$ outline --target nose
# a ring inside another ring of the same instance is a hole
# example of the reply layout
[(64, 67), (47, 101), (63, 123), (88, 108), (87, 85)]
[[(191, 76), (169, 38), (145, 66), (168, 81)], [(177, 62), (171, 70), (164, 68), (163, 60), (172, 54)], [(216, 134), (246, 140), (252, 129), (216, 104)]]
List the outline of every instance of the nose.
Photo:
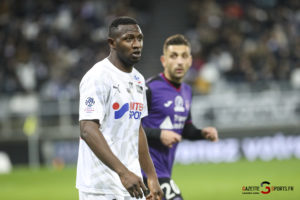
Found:
[(178, 65), (183, 65), (184, 63), (184, 58), (180, 56), (178, 56), (177, 61)]
[(132, 47), (133, 45), (133, 48), (141, 48), (143, 44), (143, 40), (138, 39), (134, 39), (133, 43)]

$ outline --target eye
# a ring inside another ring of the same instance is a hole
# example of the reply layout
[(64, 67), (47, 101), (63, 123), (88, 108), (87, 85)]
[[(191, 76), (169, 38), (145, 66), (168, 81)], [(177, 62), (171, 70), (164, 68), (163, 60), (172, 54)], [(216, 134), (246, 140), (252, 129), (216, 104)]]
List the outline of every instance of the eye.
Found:
[(177, 58), (177, 54), (172, 54), (171, 53), (170, 58), (175, 59)]
[(143, 40), (143, 36), (141, 35), (140, 35), (137, 37), (138, 41), (142, 41)]
[(185, 59), (186, 59), (190, 56), (188, 54), (184, 54), (181, 56)]
[(127, 42), (130, 42), (135, 38), (131, 35), (129, 35), (123, 39)]

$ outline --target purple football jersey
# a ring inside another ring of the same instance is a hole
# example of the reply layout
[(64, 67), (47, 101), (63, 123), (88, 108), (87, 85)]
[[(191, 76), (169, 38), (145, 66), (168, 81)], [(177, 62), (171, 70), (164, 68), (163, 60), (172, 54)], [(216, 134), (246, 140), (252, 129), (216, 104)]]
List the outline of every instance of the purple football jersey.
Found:
[[(162, 73), (157, 76), (147, 81), (147, 85), (148, 89), (151, 94), (151, 99), (148, 103), (149, 107), (148, 116), (142, 119), (143, 127), (148, 128), (171, 130), (181, 135), (185, 124), (191, 122), (189, 115), (191, 102), (192, 98), (192, 92), (191, 87), (184, 83), (181, 84), (179, 88), (174, 87), (174, 85), (167, 80)], [(170, 178), (173, 164), (178, 143), (174, 144), (172, 148), (170, 148), (162, 144), (161, 141), (148, 139), (149, 147), (149, 151), (155, 167), (158, 178)], [(143, 173), (144, 177), (146, 175)]]

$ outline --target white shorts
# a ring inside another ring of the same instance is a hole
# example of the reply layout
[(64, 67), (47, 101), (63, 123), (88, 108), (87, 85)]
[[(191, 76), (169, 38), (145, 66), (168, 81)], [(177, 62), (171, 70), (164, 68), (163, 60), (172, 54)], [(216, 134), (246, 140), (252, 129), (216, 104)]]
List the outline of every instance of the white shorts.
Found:
[[(88, 193), (80, 191), (79, 192), (79, 200), (136, 200), (138, 199), (128, 196), (130, 197), (127, 197), (116, 195), (102, 194)], [(141, 199), (144, 200), (145, 200), (145, 198)]]

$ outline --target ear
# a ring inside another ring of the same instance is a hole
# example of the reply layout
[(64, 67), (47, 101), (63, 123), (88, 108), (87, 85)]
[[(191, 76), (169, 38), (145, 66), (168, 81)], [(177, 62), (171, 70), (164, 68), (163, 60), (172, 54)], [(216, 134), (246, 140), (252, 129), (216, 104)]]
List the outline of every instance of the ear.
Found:
[(107, 40), (108, 44), (109, 44), (110, 48), (115, 48), (115, 40), (112, 38), (110, 36)]
[(190, 57), (190, 64), (189, 64), (191, 67), (193, 60), (193, 58), (191, 54)]
[(164, 55), (161, 55), (160, 60), (163, 67), (165, 68), (164, 63), (165, 63), (165, 59)]

